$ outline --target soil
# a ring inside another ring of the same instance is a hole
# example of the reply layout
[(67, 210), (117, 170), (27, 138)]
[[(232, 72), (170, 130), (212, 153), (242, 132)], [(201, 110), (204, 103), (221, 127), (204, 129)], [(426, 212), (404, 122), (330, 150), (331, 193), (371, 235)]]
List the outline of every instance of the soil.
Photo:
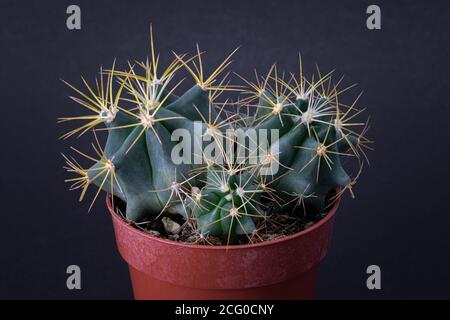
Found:
[[(307, 207), (305, 211), (309, 214), (305, 214), (303, 208), (298, 210), (291, 210), (285, 214), (273, 213), (269, 210), (265, 219), (260, 219), (255, 231), (251, 234), (241, 236), (230, 239), (223, 239), (213, 236), (201, 236), (195, 227), (195, 220), (186, 221), (182, 216), (176, 214), (164, 213), (156, 220), (137, 223), (129, 223), (137, 228), (154, 236), (161, 238), (179, 242), (191, 244), (210, 245), (245, 244), (255, 243), (277, 239), (302, 231), (320, 221), (328, 213), (318, 213), (310, 214)], [(181, 226), (172, 234), (167, 232), (162, 221), (162, 217), (166, 217)], [(115, 200), (116, 211), (124, 218), (125, 205), (121, 200)], [(328, 208), (330, 208), (332, 203), (328, 199)], [(334, 193), (326, 197), (330, 200)]]

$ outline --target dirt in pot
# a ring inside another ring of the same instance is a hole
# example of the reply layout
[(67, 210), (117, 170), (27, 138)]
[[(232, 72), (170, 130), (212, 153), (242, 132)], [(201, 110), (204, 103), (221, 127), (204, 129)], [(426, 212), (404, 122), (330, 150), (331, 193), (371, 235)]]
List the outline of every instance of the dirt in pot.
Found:
[[(233, 244), (247, 244), (273, 240), (297, 233), (313, 225), (325, 217), (328, 212), (315, 212), (314, 208), (301, 204), (283, 212), (277, 212), (272, 207), (267, 210), (265, 219), (260, 219), (257, 223), (256, 229), (253, 233), (234, 239)], [(204, 236), (200, 234), (196, 228), (195, 219), (192, 218), (187, 221), (181, 215), (164, 212), (157, 219), (150, 221), (145, 221), (137, 223), (133, 222), (128, 222), (133, 226), (156, 237), (189, 244), (212, 245), (226, 245), (228, 240), (212, 236)], [(116, 197), (114, 203), (116, 208), (116, 212), (125, 219), (126, 204)], [(327, 208), (330, 209), (334, 203), (336, 193), (334, 191), (327, 194)]]

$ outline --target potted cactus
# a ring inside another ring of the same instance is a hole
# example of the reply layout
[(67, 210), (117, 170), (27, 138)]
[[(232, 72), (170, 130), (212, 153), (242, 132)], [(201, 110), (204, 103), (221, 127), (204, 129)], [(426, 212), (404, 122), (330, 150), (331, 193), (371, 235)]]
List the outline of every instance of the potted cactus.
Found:
[[(73, 100), (89, 111), (88, 115), (60, 118), (60, 122), (79, 122), (80, 126), (64, 134), (63, 138), (82, 135), (89, 131), (94, 133), (93, 153), (89, 154), (72, 148), (75, 153), (92, 164), (84, 165), (77, 157), (64, 155), (67, 171), (75, 175), (67, 179), (73, 189), (81, 190), (80, 202), (91, 185), (97, 186), (91, 206), (103, 189), (107, 194), (107, 208), (111, 214), (119, 252), (129, 265), (134, 294), (136, 299), (308, 299), (314, 296), (319, 263), (325, 255), (330, 241), (334, 216), (342, 194), (348, 190), (353, 198), (352, 188), (359, 177), (370, 141), (364, 136), (368, 128), (367, 122), (358, 120), (363, 110), (356, 107), (359, 96), (350, 104), (341, 103), (341, 95), (349, 88), (339, 89), (340, 81), (334, 85), (331, 73), (305, 79), (300, 59), (300, 74), (285, 77), (274, 64), (264, 76), (257, 75), (253, 82), (238, 75), (242, 85), (231, 85), (225, 72), (231, 62), (232, 52), (212, 73), (206, 73), (199, 47), (193, 56), (175, 54), (172, 62), (161, 72), (151, 35), (151, 56), (145, 62), (129, 63), (125, 70), (118, 70), (114, 64), (108, 69), (101, 68), (95, 88), (83, 79), (86, 90), (81, 90), (67, 83), (77, 94)], [(189, 73), (196, 83), (180, 96), (175, 92), (182, 80), (177, 80), (182, 73)], [(356, 160), (345, 165), (356, 172), (352, 178), (344, 168), (344, 159)], [(102, 131), (108, 136), (103, 146), (98, 137)]]

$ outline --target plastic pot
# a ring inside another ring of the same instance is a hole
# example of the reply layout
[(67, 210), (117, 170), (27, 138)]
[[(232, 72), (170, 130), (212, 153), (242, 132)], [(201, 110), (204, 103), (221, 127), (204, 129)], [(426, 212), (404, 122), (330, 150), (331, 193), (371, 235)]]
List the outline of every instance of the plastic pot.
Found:
[(339, 204), (339, 199), (328, 214), (322, 220), (303, 231), (283, 238), (255, 244), (243, 245), (215, 246), (185, 244), (155, 237), (132, 226), (112, 210), (108, 194), (107, 205), (112, 218), (118, 250), (129, 266), (132, 285), (135, 299), (313, 299), (315, 294), (319, 265), (326, 254), (331, 240), (335, 212)]

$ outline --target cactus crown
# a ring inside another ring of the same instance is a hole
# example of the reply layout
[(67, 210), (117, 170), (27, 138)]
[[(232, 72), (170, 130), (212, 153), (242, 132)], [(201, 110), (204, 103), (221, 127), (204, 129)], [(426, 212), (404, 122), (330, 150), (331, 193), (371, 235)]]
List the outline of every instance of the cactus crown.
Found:
[[(198, 46), (195, 56), (174, 54), (174, 59), (163, 72), (159, 67), (159, 55), (155, 53), (154, 41), (151, 35), (151, 57), (143, 62), (129, 63), (126, 70), (118, 71), (114, 63), (109, 70), (101, 69), (94, 88), (82, 77), (86, 90), (82, 91), (65, 82), (78, 96), (70, 98), (90, 112), (86, 115), (60, 118), (60, 122), (78, 122), (80, 126), (64, 134), (64, 139), (94, 131), (93, 155), (72, 148), (73, 152), (91, 162), (91, 167), (83, 167), (75, 157), (63, 155), (66, 162), (66, 170), (76, 176), (65, 180), (71, 183), (71, 189), (81, 189), (81, 201), (90, 185), (98, 186), (90, 208), (102, 189), (126, 203), (125, 218), (135, 223), (157, 220), (166, 213), (178, 214), (185, 220), (174, 233), (188, 226), (202, 239), (218, 237), (230, 243), (246, 237), (250, 242), (258, 241), (258, 230), (281, 215), (303, 216), (311, 221), (316, 221), (326, 214), (331, 204), (347, 190), (353, 196), (352, 189), (360, 174), (371, 142), (365, 136), (368, 129), (368, 122), (358, 120), (364, 110), (356, 106), (360, 95), (350, 104), (341, 103), (341, 95), (353, 86), (339, 90), (342, 79), (333, 84), (332, 72), (307, 79), (303, 74), (302, 61), (299, 55), (299, 74), (280, 74), (274, 64), (264, 77), (256, 73), (254, 82), (239, 76), (244, 86), (231, 86), (225, 73), (235, 49), (213, 72), (206, 74), (202, 59), (203, 55)], [(196, 83), (179, 97), (174, 92), (182, 81), (176, 82), (175, 75), (185, 69)], [(342, 160), (356, 159), (357, 172), (351, 177), (343, 167)], [(238, 101), (221, 98), (225, 91), (237, 91)], [(103, 148), (97, 138), (96, 131), (107, 131), (107, 139)]]

